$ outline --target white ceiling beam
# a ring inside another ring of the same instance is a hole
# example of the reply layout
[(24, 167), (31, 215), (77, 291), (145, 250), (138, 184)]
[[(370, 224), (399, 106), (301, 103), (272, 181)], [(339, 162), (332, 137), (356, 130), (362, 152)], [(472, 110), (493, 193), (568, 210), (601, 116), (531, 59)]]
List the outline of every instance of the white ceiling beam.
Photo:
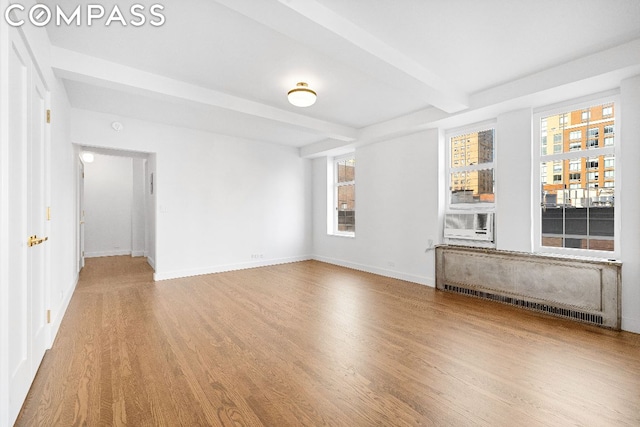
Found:
[(640, 74), (640, 38), (627, 43), (571, 61), (472, 95), (470, 109), (454, 114), (447, 114), (433, 108), (429, 108), (390, 120), (360, 129), (357, 141), (347, 143), (331, 140), (320, 141), (300, 148), (301, 157), (312, 158), (325, 155), (332, 155), (335, 150), (358, 147), (418, 132), (430, 128), (438, 127), (446, 129), (494, 118), (503, 113), (523, 108), (536, 108), (580, 97), (586, 94), (602, 93), (619, 87), (621, 80)]
[(343, 39), (413, 78), (422, 84), (428, 98), (424, 101), (448, 113), (454, 113), (465, 109), (469, 107), (468, 95), (426, 67), (389, 45), (340, 15), (314, 0), (278, 0), (284, 5), (317, 24), (337, 35)]
[(271, 106), (166, 77), (62, 48), (52, 47), (52, 67), (56, 75), (62, 78), (145, 95), (186, 100), (230, 110), (279, 122), (297, 129), (302, 129), (344, 142), (354, 141), (358, 133), (356, 129), (294, 113)]

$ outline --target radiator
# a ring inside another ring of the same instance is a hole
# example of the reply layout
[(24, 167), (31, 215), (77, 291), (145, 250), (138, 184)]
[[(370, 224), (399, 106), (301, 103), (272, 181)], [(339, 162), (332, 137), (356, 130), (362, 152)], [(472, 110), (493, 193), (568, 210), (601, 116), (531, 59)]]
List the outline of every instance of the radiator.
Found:
[(621, 263), (616, 261), (605, 261), (541, 255), (480, 248), (475, 248), (447, 245), (436, 246), (436, 289), (444, 291), (453, 292), (504, 303), (577, 321), (613, 329), (620, 330), (621, 320)]

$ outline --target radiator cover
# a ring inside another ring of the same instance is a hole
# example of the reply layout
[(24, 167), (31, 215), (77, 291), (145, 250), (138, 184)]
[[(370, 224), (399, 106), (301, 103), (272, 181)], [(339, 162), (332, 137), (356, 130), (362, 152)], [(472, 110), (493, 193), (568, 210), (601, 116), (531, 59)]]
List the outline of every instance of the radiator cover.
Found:
[(621, 262), (571, 258), (448, 245), (436, 246), (436, 289), (458, 293), (501, 302), (582, 322), (619, 330), (621, 325), (620, 307), (621, 277)]

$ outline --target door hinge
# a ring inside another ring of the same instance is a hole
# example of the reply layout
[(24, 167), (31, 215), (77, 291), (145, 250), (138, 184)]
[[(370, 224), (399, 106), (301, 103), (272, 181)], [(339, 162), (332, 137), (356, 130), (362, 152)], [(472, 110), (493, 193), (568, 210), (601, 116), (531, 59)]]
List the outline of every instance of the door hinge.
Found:
[(51, 123), (51, 111), (52, 110), (48, 109), (46, 111), (46, 121), (47, 123)]
[(47, 310), (47, 323), (50, 324), (51, 322), (51, 310)]
[(51, 219), (51, 208), (49, 207), (47, 207), (46, 214), (47, 221), (50, 221)]

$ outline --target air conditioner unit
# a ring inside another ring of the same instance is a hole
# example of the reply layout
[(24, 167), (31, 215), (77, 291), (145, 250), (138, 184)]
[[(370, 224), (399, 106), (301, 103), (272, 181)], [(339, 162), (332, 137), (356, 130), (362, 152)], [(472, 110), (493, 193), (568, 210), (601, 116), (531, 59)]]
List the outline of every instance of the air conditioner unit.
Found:
[(478, 240), (485, 241), (494, 241), (494, 213), (478, 212), (470, 213), (449, 213), (445, 214), (445, 224), (444, 237), (451, 239)]

